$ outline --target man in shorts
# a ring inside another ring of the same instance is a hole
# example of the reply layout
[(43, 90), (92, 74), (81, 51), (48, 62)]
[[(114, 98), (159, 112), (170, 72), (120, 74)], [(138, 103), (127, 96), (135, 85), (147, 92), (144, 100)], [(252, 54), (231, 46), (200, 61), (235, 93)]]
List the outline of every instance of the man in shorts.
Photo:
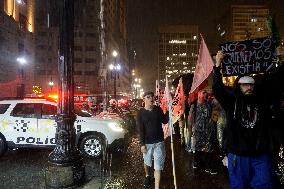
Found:
[(144, 103), (144, 107), (139, 110), (137, 117), (137, 123), (139, 130), (141, 149), (142, 154), (143, 152), (145, 174), (146, 174), (144, 185), (145, 187), (149, 187), (152, 183), (152, 179), (149, 173), (149, 169), (152, 165), (152, 159), (154, 159), (154, 167), (155, 189), (159, 189), (161, 175), (161, 171), (163, 170), (165, 159), (165, 149), (164, 136), (162, 127), (162, 123), (166, 124), (168, 121), (168, 114), (164, 114), (162, 110), (159, 106), (154, 105), (154, 92), (146, 92), (143, 96)]

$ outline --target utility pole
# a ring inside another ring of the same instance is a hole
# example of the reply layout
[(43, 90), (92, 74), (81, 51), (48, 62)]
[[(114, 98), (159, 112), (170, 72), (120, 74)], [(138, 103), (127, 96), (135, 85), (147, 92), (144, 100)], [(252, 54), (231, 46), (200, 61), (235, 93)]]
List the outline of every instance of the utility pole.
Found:
[(57, 124), (57, 129), (55, 137), (56, 139), (56, 148), (49, 154), (48, 161), (48, 166), (46, 170), (46, 188), (54, 189), (69, 188), (77, 186), (83, 183), (85, 176), (85, 168), (83, 164), (83, 160), (75, 144), (76, 136), (74, 125), (76, 118), (76, 116), (73, 111), (74, 107), (74, 94), (73, 65), (73, 60), (74, 52), (73, 54), (74, 34), (74, 0), (60, 0), (60, 18), (59, 57), (58, 65), (59, 73), (59, 80), (58, 101), (57, 116), (56, 120)]
[(117, 100), (116, 95), (116, 80), (117, 74), (115, 69), (114, 72), (114, 99)]

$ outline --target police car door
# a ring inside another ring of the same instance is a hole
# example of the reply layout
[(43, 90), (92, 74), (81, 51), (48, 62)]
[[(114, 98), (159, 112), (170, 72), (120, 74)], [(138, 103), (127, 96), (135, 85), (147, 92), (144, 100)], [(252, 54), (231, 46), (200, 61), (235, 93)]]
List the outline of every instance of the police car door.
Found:
[(41, 109), (41, 115), (38, 119), (38, 136), (40, 139), (41, 146), (42, 145), (47, 145), (45, 146), (55, 145), (55, 136), (57, 125), (56, 121), (55, 120), (57, 112), (57, 106), (52, 104), (47, 104), (43, 103)]
[(11, 141), (15, 143), (17, 145), (33, 145), (37, 143), (37, 112), (39, 109), (41, 105), (37, 103), (17, 103), (11, 113), (12, 124), (10, 128), (11, 130), (12, 128), (13, 132), (10, 132), (9, 138), (7, 138), (7, 141)]

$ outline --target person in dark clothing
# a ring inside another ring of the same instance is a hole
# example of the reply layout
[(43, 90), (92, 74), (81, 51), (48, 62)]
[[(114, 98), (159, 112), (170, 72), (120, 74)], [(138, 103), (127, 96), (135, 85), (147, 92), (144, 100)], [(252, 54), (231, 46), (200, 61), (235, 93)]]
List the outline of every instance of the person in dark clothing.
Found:
[(141, 152), (143, 153), (145, 174), (146, 174), (144, 184), (145, 188), (150, 186), (152, 180), (149, 174), (149, 169), (152, 165), (152, 159), (154, 159), (154, 165), (155, 189), (159, 188), (161, 174), (161, 170), (163, 170), (165, 159), (165, 149), (164, 136), (162, 127), (162, 123), (166, 124), (168, 121), (168, 115), (163, 113), (162, 109), (159, 107), (154, 105), (154, 92), (145, 92), (144, 97), (145, 106), (139, 110), (137, 117), (137, 123), (139, 130), (140, 139), (141, 147)]
[(212, 118), (213, 104), (212, 102), (208, 100), (208, 94), (206, 90), (202, 90), (198, 92), (198, 97), (197, 102), (193, 103), (190, 108), (189, 117), (189, 124), (192, 131), (192, 145), (194, 152), (193, 151), (194, 156), (193, 161), (193, 168), (202, 168), (205, 172), (213, 175), (217, 174), (215, 156), (215, 144), (217, 141), (216, 126)]
[(240, 77), (237, 83), (234, 94), (229, 94), (225, 89), (220, 71), (221, 60), (223, 59), (223, 54), (220, 50), (216, 56), (216, 65), (214, 66), (213, 89), (214, 95), (226, 112), (227, 124), (224, 133), (224, 148), (228, 154), (228, 167), (231, 189), (244, 189), (250, 187), (257, 189), (268, 189), (275, 188), (273, 181), (273, 175), (272, 162), (270, 154), (270, 143), (271, 135), (270, 130), (271, 120), (269, 116), (269, 107), (273, 100), (274, 99), (279, 97), (283, 91), (284, 73), (284, 66), (280, 65), (275, 73), (268, 75), (263, 80), (260, 86), (255, 86), (254, 78), (247, 76)]

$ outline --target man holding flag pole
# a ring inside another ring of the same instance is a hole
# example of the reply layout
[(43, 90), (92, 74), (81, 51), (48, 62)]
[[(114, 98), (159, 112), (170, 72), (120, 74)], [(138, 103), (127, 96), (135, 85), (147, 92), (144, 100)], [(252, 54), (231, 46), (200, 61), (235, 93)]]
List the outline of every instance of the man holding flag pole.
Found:
[(162, 123), (166, 124), (168, 121), (168, 113), (164, 114), (162, 110), (159, 106), (154, 105), (154, 92), (145, 92), (143, 96), (144, 103), (145, 103), (144, 107), (139, 110), (137, 117), (137, 123), (139, 130), (141, 149), (142, 154), (143, 152), (145, 174), (146, 174), (144, 185), (145, 187), (149, 187), (152, 183), (152, 177), (150, 176), (149, 169), (152, 165), (152, 161), (154, 158), (154, 167), (155, 189), (159, 189), (161, 175), (161, 171), (164, 169), (165, 155), (166, 157), (164, 138)]

